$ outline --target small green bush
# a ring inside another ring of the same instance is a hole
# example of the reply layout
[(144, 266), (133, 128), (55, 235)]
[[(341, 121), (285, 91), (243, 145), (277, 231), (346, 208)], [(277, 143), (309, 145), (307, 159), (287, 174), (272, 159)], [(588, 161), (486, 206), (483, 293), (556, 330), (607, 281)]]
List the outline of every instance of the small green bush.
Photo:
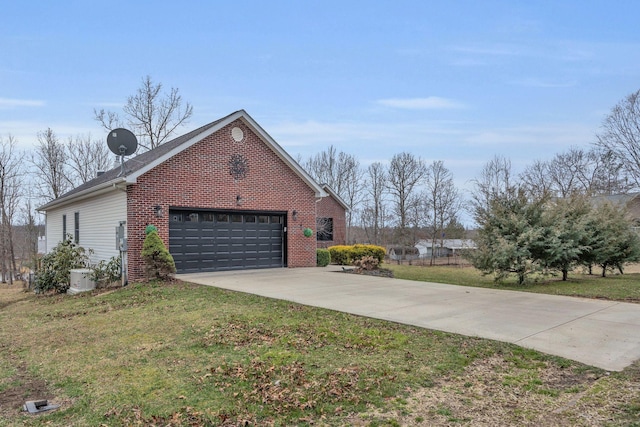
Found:
[(318, 248), (317, 251), (317, 266), (320, 267), (325, 267), (331, 263), (331, 257), (330, 253), (328, 249)]
[(143, 247), (140, 255), (145, 263), (145, 271), (147, 275), (147, 278), (166, 279), (172, 274), (176, 272), (176, 269), (174, 260), (156, 231), (152, 229), (146, 236), (143, 243)]
[(74, 269), (85, 268), (89, 267), (89, 258), (84, 248), (74, 243), (69, 236), (65, 240), (61, 242), (50, 252), (43, 256), (40, 267), (36, 275), (34, 286), (35, 292), (41, 292), (54, 291), (58, 293), (64, 293), (70, 288), (70, 270)]

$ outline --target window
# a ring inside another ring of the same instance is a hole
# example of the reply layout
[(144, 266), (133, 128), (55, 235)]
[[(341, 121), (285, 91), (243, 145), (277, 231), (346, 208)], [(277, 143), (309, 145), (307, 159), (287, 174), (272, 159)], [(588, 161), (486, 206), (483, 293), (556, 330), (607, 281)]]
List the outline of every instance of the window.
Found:
[(271, 216), (271, 224), (280, 224), (281, 222), (282, 217), (280, 216)]
[(201, 216), (201, 221), (204, 222), (214, 222), (214, 214), (212, 213), (202, 213)]
[(63, 234), (62, 238), (64, 242), (65, 241), (67, 237), (67, 218), (66, 214), (62, 216), (62, 222)]
[(79, 242), (79, 233), (80, 235), (79, 226), (79, 212), (75, 212), (74, 215), (74, 241), (77, 245)]
[(333, 218), (317, 218), (316, 222), (317, 222), (316, 226), (317, 230), (317, 241), (333, 241)]
[(239, 214), (235, 214), (231, 215), (231, 222), (236, 223), (242, 223), (243, 221), (243, 216)]
[(188, 222), (198, 222), (199, 217), (198, 214), (199, 213), (190, 213), (190, 214), (185, 216), (185, 221)]
[(170, 221), (173, 222), (183, 222), (183, 215), (180, 213), (172, 213), (170, 217)]

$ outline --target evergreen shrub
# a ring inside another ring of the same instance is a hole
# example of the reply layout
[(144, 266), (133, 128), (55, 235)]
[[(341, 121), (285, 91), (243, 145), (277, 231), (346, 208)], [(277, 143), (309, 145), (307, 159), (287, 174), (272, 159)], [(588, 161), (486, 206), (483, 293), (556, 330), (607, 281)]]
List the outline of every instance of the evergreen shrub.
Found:
[(317, 251), (317, 266), (320, 267), (325, 267), (331, 263), (331, 257), (330, 253), (328, 249), (318, 248)]
[(164, 279), (169, 278), (171, 274), (175, 273), (176, 269), (174, 260), (156, 231), (152, 229), (146, 236), (144, 240), (141, 255), (142, 258), (145, 263), (145, 271), (148, 278)]
[(58, 293), (64, 293), (70, 288), (70, 270), (74, 269), (85, 268), (89, 267), (89, 258), (84, 248), (76, 244), (72, 241), (69, 235), (65, 240), (61, 242), (50, 252), (42, 257), (41, 263), (36, 275), (34, 286), (35, 291), (39, 293), (41, 292), (54, 291)]

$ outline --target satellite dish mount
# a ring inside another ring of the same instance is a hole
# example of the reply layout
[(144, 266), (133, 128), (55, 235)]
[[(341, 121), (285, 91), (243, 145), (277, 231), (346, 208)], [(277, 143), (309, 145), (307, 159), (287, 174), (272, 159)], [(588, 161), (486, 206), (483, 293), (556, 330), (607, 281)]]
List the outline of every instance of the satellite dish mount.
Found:
[(121, 165), (121, 171), (119, 176), (125, 176), (125, 171), (124, 160), (125, 156), (129, 156), (135, 153), (138, 145), (136, 136), (129, 130), (122, 128), (117, 128), (109, 132), (107, 139), (107, 144), (111, 152), (120, 157)]

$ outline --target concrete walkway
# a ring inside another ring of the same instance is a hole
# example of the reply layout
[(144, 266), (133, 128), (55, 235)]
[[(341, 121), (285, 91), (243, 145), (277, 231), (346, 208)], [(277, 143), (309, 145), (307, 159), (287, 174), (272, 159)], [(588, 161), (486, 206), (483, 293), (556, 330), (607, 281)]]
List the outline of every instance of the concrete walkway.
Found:
[(640, 357), (640, 304), (626, 303), (510, 291), (477, 288), (348, 274), (338, 271), (340, 267), (331, 266), (326, 268), (275, 269), (177, 275), (180, 280), (279, 299), (380, 319), (443, 331), (504, 341), (613, 371), (622, 370)]

